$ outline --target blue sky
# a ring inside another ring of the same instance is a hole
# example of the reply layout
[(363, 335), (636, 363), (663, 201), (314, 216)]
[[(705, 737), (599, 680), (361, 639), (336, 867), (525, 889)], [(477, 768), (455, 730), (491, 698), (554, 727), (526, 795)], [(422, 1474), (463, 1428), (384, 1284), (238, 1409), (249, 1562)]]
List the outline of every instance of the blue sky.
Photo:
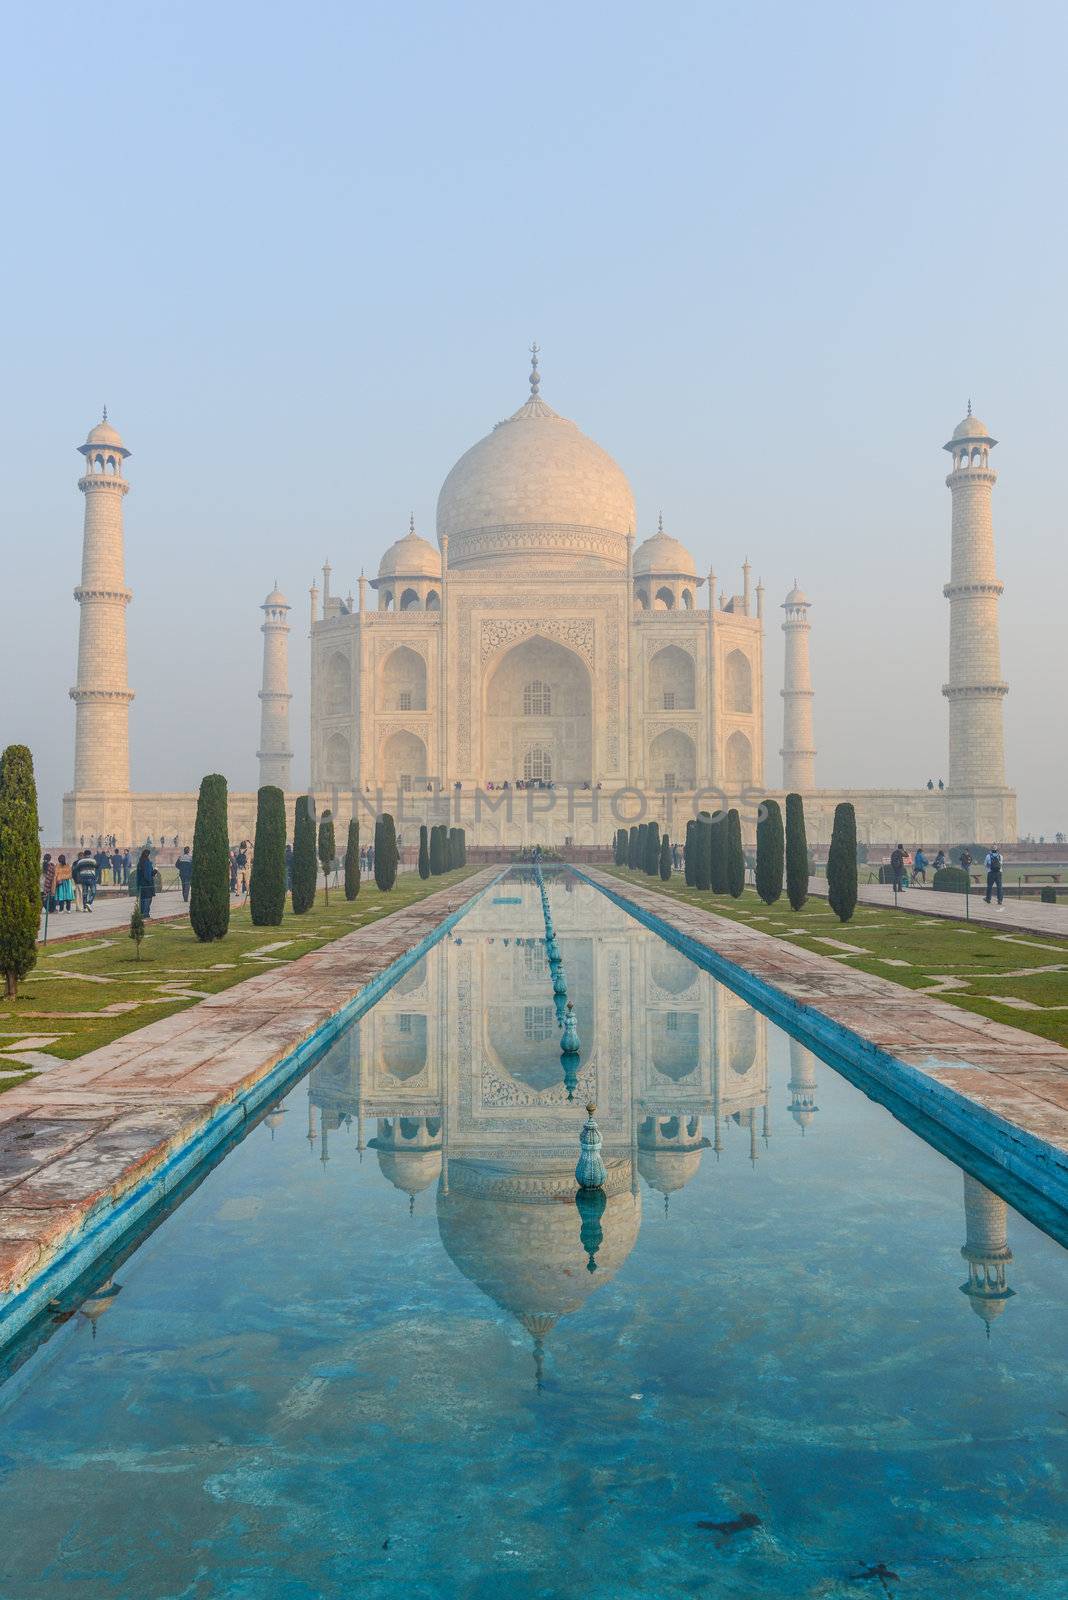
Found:
[(0, 638), (0, 738), (32, 744), (49, 822), (71, 777), (81, 501), (76, 448), (106, 402), (131, 451), (126, 531), (134, 785), (188, 789), (213, 768), (242, 788), (256, 783), (260, 602), (276, 577), (291, 600), (296, 780), (306, 776), (306, 590), (326, 554), (343, 589), (415, 518), (431, 536), (437, 488), (456, 456), (525, 398), (528, 342), (541, 341), (544, 397), (609, 449), (632, 477), (643, 534), (657, 518), (726, 580), (748, 554), (769, 587), (767, 775), (778, 782), (780, 640), (777, 607), (796, 573), (811, 595), (820, 784), (906, 784), (944, 775), (949, 503), (941, 448), (971, 397), (1000, 443), (995, 510), (1001, 578), (1008, 759), (1025, 829), (1068, 828), (1061, 689), (1068, 546), (1064, 536), (1065, 10), (1052, 5), (996, 6), (971, 5), (448, 6), (115, 5), (97, 13), (65, 3), (23, 11), (0, 108), (8, 154), (3, 393), (5, 627)]

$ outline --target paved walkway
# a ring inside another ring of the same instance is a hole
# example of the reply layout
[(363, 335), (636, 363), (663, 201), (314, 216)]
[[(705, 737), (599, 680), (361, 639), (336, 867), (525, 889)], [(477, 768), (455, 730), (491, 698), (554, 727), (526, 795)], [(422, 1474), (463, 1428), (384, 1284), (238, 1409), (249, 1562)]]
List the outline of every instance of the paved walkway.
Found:
[[(935, 891), (919, 885), (897, 895), (897, 908), (943, 918), (964, 919), (966, 912), (971, 921), (1022, 931), (1068, 936), (1068, 903), (1044, 904), (1036, 897), (1014, 897), (1008, 893), (1001, 908), (995, 902), (987, 907), (983, 893), (974, 893), (967, 897), (967, 906), (963, 895)], [(858, 898), (861, 903), (882, 906), (894, 906), (893, 886), (859, 885)], [(825, 879), (812, 879), (809, 886), (813, 895), (826, 896)]]
[[(126, 894), (116, 895), (97, 895), (91, 914), (74, 908), (69, 912), (54, 912), (48, 918), (48, 944), (67, 939), (85, 937), (99, 932), (128, 927), (134, 903), (133, 898)], [(153, 902), (153, 920), (168, 920), (188, 915), (188, 908), (183, 904), (180, 889), (163, 889)], [(42, 913), (38, 937), (39, 941), (44, 937), (44, 917)], [(243, 902), (238, 896), (230, 902), (236, 907)]]
[[(740, 969), (730, 980), (740, 993), (755, 1000), (792, 1031), (804, 1032), (831, 1050), (848, 1048), (872, 1076), (1068, 1210), (1068, 1048), (925, 995), (921, 1006), (904, 1001), (901, 987), (886, 979), (864, 973), (732, 919), (723, 918), (629, 880), (621, 880), (592, 867), (583, 869), (589, 877)], [(774, 988), (780, 1005), (773, 1007), (766, 992), (746, 991), (747, 974)], [(852, 1039), (842, 1040), (839, 1029), (847, 1030)]]
[(494, 866), (292, 961), (272, 969), (0, 1094), (0, 1310), (50, 1262), (76, 1248), (90, 1226), (97, 1230), (124, 1198), (159, 1171), (172, 1155), (187, 1149), (205, 1126), (291, 1055), (384, 970), (493, 880), (500, 868)]

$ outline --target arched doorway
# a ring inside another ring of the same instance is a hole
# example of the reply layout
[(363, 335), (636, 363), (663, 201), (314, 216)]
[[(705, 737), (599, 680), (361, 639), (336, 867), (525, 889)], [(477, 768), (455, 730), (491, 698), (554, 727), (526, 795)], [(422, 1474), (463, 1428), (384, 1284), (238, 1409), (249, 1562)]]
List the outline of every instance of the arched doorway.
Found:
[(549, 778), (555, 784), (594, 782), (593, 752), (592, 686), (588, 667), (577, 653), (540, 635), (534, 635), (506, 651), (491, 667), (485, 679), (481, 779), (486, 782), (512, 781), (527, 776)]
[(409, 792), (414, 786), (423, 787), (427, 779), (427, 759), (426, 748), (422, 740), (410, 731), (398, 730), (388, 737), (383, 747), (380, 768), (382, 785), (387, 794), (394, 792)]

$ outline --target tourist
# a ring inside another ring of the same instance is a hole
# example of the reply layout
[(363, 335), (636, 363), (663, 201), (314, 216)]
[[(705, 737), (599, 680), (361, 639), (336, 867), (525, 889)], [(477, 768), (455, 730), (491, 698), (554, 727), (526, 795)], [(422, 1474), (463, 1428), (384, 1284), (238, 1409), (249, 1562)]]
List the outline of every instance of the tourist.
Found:
[(151, 916), (151, 906), (155, 893), (155, 872), (149, 847), (147, 845), (142, 849), (136, 868), (136, 885), (142, 917), (147, 918)]
[(285, 868), (286, 888), (287, 892), (291, 890), (292, 886), (292, 874), (293, 848), (291, 843), (287, 842), (285, 849)]
[(186, 846), (175, 863), (184, 902), (189, 901), (191, 879), (193, 863), (190, 846)]
[(49, 852), (44, 854), (42, 865), (42, 909), (49, 913), (55, 911), (55, 888), (56, 868)]
[(59, 854), (55, 872), (55, 897), (57, 910), (61, 910), (69, 913), (75, 897), (71, 871), (64, 854)]
[(92, 913), (97, 881), (97, 868), (95, 856), (86, 849), (74, 862), (72, 870), (72, 877), (80, 893), (82, 912)]
[(127, 847), (123, 852), (122, 863), (122, 885), (128, 887), (133, 864), (131, 850)]
[(961, 867), (967, 872), (972, 866), (973, 858), (969, 850), (965, 848), (961, 850), (959, 859)]
[(936, 873), (944, 869), (946, 865), (946, 860), (945, 851), (940, 848), (933, 863), (933, 869)]
[(123, 882), (122, 865), (122, 854), (114, 847), (110, 857), (110, 865), (112, 876), (112, 883), (117, 886)]
[(229, 856), (229, 891), (231, 896), (235, 896), (237, 892), (238, 870), (237, 853), (236, 849), (231, 849)]
[(896, 893), (907, 887), (906, 866), (906, 858), (903, 846), (900, 842), (891, 853), (890, 864), (892, 875), (893, 887)]
[(1003, 905), (1004, 890), (1003, 885), (1003, 859), (998, 845), (994, 844), (985, 857), (985, 865), (987, 873), (987, 879), (985, 900), (987, 904), (991, 904), (993, 893), (996, 889), (998, 906)]
[(239, 845), (236, 855), (236, 876), (240, 881), (240, 892), (243, 896), (247, 894), (248, 877), (247, 877), (249, 857), (247, 841), (242, 840)]
[(916, 851), (914, 862), (913, 881), (917, 882), (921, 880), (926, 884), (926, 873), (928, 865), (928, 861), (923, 851), (922, 846), (918, 846)]

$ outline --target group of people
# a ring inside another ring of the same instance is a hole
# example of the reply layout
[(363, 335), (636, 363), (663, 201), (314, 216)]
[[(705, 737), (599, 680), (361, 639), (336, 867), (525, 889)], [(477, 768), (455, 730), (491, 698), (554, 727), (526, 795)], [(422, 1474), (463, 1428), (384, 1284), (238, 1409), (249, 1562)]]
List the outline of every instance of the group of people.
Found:
[(129, 849), (109, 854), (102, 848), (95, 851), (84, 846), (68, 863), (66, 853), (59, 853), (54, 861), (50, 852), (44, 853), (41, 869), (41, 908), (49, 914), (60, 912), (69, 913), (76, 907), (84, 913), (92, 913), (98, 887), (111, 873), (111, 882), (117, 886), (128, 886), (133, 871), (144, 914), (150, 915), (151, 900), (157, 889), (157, 875), (147, 845), (134, 867)]
[[(926, 884), (928, 867), (936, 873), (947, 865), (945, 850), (939, 849), (933, 861), (929, 861), (920, 845), (912, 855), (900, 842), (891, 853), (890, 864), (894, 891), (905, 891), (911, 882)], [(1003, 858), (999, 844), (995, 843), (985, 855), (984, 864), (987, 875), (985, 901), (989, 905), (996, 893), (998, 906), (1003, 904), (1004, 895), (1003, 872)], [(972, 853), (965, 847), (960, 851), (959, 865), (968, 874), (973, 864)]]

